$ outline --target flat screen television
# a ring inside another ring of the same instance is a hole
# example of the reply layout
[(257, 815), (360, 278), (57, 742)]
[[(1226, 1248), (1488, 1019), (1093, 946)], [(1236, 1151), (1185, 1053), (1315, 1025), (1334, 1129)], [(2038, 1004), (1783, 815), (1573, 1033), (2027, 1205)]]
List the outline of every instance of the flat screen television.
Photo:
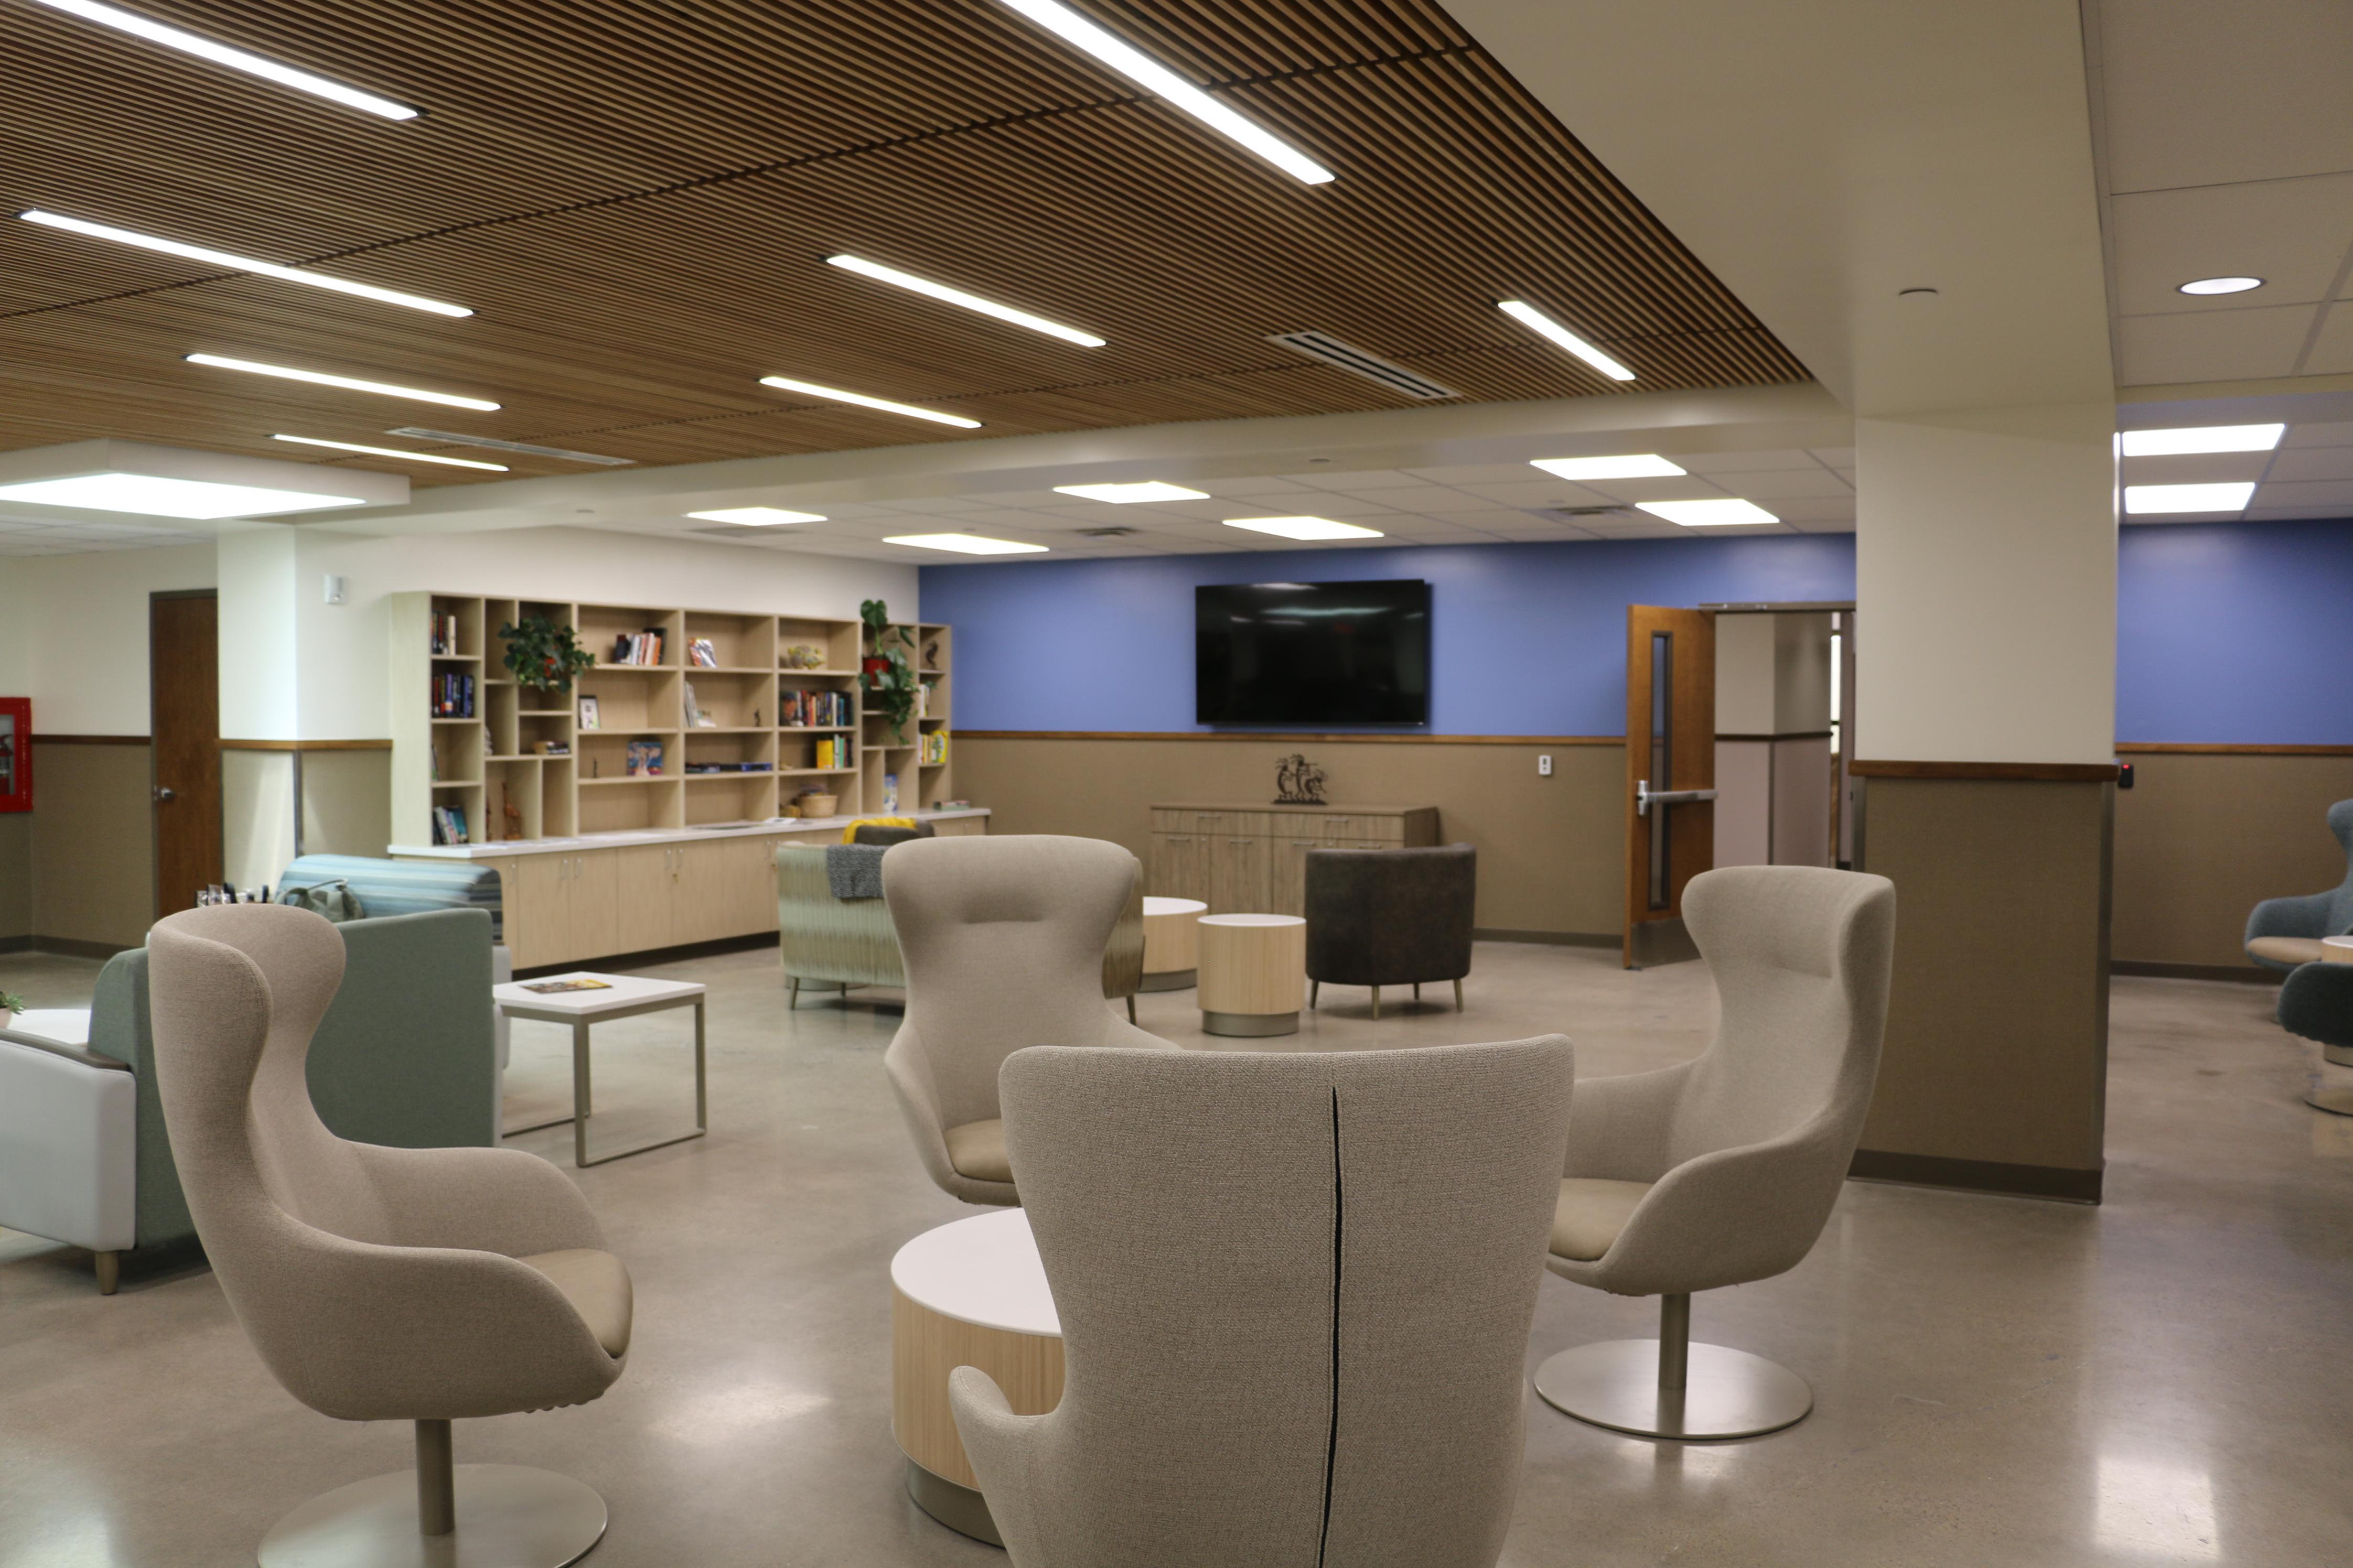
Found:
[(1197, 586), (1197, 722), (1211, 724), (1426, 724), (1429, 721), (1431, 588), (1420, 579), (1304, 584), (1288, 583)]

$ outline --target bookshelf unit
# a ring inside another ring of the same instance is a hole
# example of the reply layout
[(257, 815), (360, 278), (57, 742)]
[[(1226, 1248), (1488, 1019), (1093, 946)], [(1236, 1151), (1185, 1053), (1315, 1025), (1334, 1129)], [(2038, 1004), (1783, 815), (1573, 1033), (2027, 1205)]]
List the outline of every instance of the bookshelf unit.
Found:
[[(806, 790), (836, 795), (838, 816), (883, 814), (886, 774), (895, 776), (902, 813), (951, 799), (949, 626), (909, 624), (925, 697), (902, 738), (863, 707), (857, 678), (869, 639), (859, 621), (625, 605), (573, 603), (419, 592), (393, 595), (391, 623), (393, 844), (479, 846), (690, 830), (722, 824), (779, 826), (783, 810)], [(570, 692), (544, 692), (520, 683), (505, 667), (501, 626), (534, 614), (571, 626), (598, 663), (576, 675)], [(621, 638), (659, 632), (660, 647), (631, 663), (616, 658)], [(446, 841), (437, 826), (437, 806), (463, 814), (464, 837)], [(659, 744), (659, 764), (631, 773), (630, 752)], [(708, 642), (713, 664), (697, 666), (691, 645)], [(596, 726), (581, 723), (582, 700), (595, 699)], [(831, 722), (801, 721), (808, 711)]]

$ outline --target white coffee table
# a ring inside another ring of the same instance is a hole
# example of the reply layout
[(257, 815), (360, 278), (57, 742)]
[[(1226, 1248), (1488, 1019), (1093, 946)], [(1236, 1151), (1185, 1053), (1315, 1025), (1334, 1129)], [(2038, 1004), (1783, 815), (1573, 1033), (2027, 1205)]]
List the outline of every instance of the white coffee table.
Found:
[(1301, 917), (1279, 914), (1231, 913), (1203, 916), (1198, 921), (1199, 962), (1198, 998), (1204, 1033), (1227, 1037), (1261, 1037), (1297, 1033), (1305, 990), (1305, 921)]
[(1198, 960), (1198, 918), (1208, 912), (1207, 903), (1195, 900), (1146, 895), (1143, 901), (1145, 937), (1144, 966), (1140, 988), (1146, 993), (1189, 988), (1196, 984)]
[(911, 1497), (924, 1511), (962, 1534), (1002, 1545), (956, 1432), (949, 1397), (948, 1376), (956, 1366), (974, 1366), (992, 1376), (1017, 1415), (1050, 1413), (1061, 1399), (1064, 1361), (1059, 1321), (1025, 1211), (1012, 1207), (956, 1221), (922, 1234), (904, 1245), (892, 1259), (892, 1432), (907, 1459), (906, 1482)]
[[(569, 1025), (573, 1035), (574, 1114), (502, 1132), (501, 1137), (571, 1122), (575, 1130), (575, 1166), (583, 1168), (707, 1135), (705, 986), (698, 984), (582, 972), (494, 985), (493, 996), (505, 1016)], [(588, 1153), (588, 1130), (593, 1110), (590, 1035), (592, 1024), (691, 1005), (694, 1014), (695, 1128), (692, 1131), (645, 1142), (591, 1159)], [(603, 982), (603, 988), (557, 992), (533, 991), (533, 986), (579, 979)]]

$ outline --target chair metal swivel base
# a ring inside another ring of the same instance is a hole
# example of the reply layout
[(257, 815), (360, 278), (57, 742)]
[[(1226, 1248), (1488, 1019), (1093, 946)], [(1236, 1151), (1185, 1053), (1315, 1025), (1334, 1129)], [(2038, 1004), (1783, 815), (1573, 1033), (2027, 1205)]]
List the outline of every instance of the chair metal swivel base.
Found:
[(1628, 1435), (1690, 1441), (1723, 1440), (1760, 1436), (1791, 1426), (1810, 1412), (1812, 1393), (1803, 1379), (1776, 1363), (1736, 1349), (1689, 1342), (1689, 1296), (1662, 1298), (1661, 1340), (1604, 1342), (1561, 1352), (1543, 1363), (1535, 1378), (1536, 1391), (1548, 1404), (1578, 1420)]
[[(607, 1529), (607, 1512), (598, 1493), (576, 1479), (533, 1468), (505, 1465), (449, 1465), (448, 1422), (417, 1422), (419, 1468), (350, 1484), (309, 1500), (280, 1520), (260, 1544), (259, 1568), (568, 1568), (596, 1545)], [(437, 1512), (443, 1523), (438, 1533), (426, 1533)]]

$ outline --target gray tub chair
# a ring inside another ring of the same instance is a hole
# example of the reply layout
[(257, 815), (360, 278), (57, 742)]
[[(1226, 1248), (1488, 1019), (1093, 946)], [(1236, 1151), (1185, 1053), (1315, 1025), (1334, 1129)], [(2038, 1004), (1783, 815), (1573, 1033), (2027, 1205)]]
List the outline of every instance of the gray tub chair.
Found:
[(1030, 1223), (1060, 1321), (1066, 1372), (1060, 1405), (1047, 1415), (1018, 1415), (985, 1372), (959, 1367), (950, 1380), (955, 1426), (1014, 1568), (1492, 1568), (1503, 1547), (1523, 1466), (1527, 1340), (1568, 1123), (1574, 1067), (1568, 1041), (1557, 1037), (1504, 1044), (1328, 1054), (1022, 1050), (1003, 1067), (1004, 1109)]
[(305, 1083), (306, 1051), (343, 979), (343, 940), (323, 918), (291, 907), (251, 905), (194, 910), (161, 921), (149, 934), (155, 1064), (172, 1148), (194, 1223), (237, 1320), (270, 1372), (301, 1403), (338, 1420), (415, 1422), (417, 1468), (331, 1490), (284, 1517), (261, 1543), (261, 1568), (337, 1563), (497, 1563), (504, 1568), (562, 1568), (595, 1545), (607, 1523), (603, 1501), (581, 1482), (523, 1466), (452, 1466), (450, 1421), (586, 1403), (619, 1376), (631, 1331), (630, 1282), (576, 1187), (549, 1163), (519, 1151), (481, 1148), (406, 1150), (343, 1141), (321, 1122)]
[(1141, 880), (1141, 864), (1123, 847), (1102, 841), (1060, 837), (989, 836), (921, 839), (893, 847), (883, 859), (883, 887), (908, 977), (906, 1018), (886, 1051), (885, 1066), (925, 1168), (941, 1189), (969, 1203), (1018, 1204), (997, 1104), (997, 1068), (1013, 1051), (1035, 1045), (1176, 1048), (1118, 1019), (1106, 1006), (1102, 985), (1105, 951)]
[(1593, 1424), (1641, 1436), (1700, 1438), (1753, 1436), (1795, 1423), (1811, 1409), (1811, 1391), (1795, 1373), (1747, 1352), (1688, 1341), (1692, 1293), (1773, 1278), (1803, 1261), (1830, 1216), (1859, 1140), (1878, 1068), (1888, 994), (1895, 911), (1894, 887), (1881, 877), (1802, 867), (1747, 867), (1710, 870), (1689, 883), (1684, 921), (1719, 989), (1717, 1038), (1694, 1060), (1654, 1072), (1583, 1081), (1577, 1089), (1548, 1266), (1565, 1279), (1620, 1295), (1662, 1297), (1662, 1339), (1594, 1343), (1556, 1353), (1538, 1370), (1536, 1390), (1556, 1407)]
[(1409, 984), (1418, 1002), (1422, 983), (1452, 982), (1456, 1009), (1463, 1007), (1462, 979), (1471, 969), (1476, 875), (1476, 850), (1461, 844), (1442, 847), (1391, 849), (1310, 849), (1304, 857), (1304, 911), (1306, 921), (1306, 973), (1311, 983), (1311, 1008), (1324, 983), (1370, 987), (1372, 1016), (1380, 1017), (1382, 986)]
[(2348, 858), (2345, 881), (2327, 892), (2262, 900), (2252, 911), (2246, 927), (2245, 950), (2253, 962), (2273, 970), (2288, 971), (2321, 958), (2320, 938), (2353, 932), (2353, 799), (2334, 804), (2327, 814), (2327, 826)]

